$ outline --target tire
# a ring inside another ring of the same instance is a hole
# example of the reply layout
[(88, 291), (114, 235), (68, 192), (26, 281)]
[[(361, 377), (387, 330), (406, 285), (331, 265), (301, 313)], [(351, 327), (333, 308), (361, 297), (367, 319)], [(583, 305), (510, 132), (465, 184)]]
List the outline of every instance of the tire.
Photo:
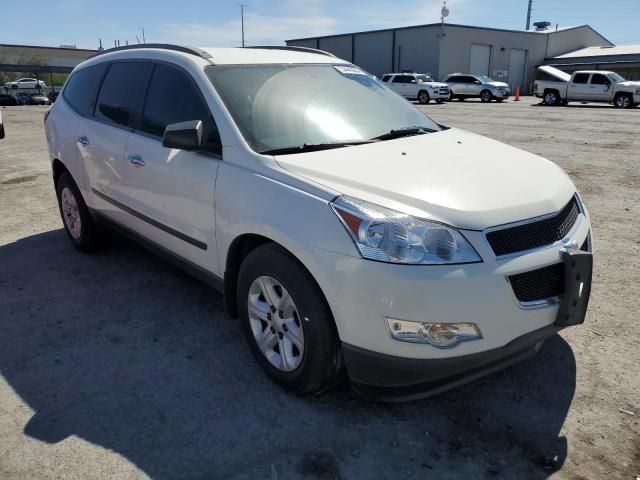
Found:
[(421, 90), (418, 94), (417, 98), (419, 103), (422, 104), (428, 104), (430, 101), (430, 97), (428, 92), (424, 90)]
[(483, 103), (490, 103), (493, 98), (493, 96), (490, 90), (486, 89), (480, 92), (480, 98)]
[(76, 184), (70, 174), (65, 171), (59, 177), (56, 187), (56, 191), (61, 218), (68, 236), (74, 246), (78, 249), (85, 252), (93, 251), (97, 248), (98, 233), (98, 229), (93, 220), (81, 194)]
[[(245, 337), (257, 361), (275, 383), (296, 394), (303, 395), (317, 394), (332, 387), (341, 380), (344, 370), (339, 338), (330, 309), (322, 293), (311, 275), (286, 251), (273, 242), (261, 246), (250, 252), (241, 265), (238, 278), (238, 309)], [(261, 337), (265, 339), (262, 349), (257, 340)], [(298, 344), (302, 346), (302, 351), (298, 348)], [(281, 355), (280, 351), (289, 352)]]
[(553, 90), (549, 90), (544, 92), (543, 101), (544, 104), (550, 106), (556, 106), (560, 104), (561, 100), (559, 95), (557, 91)]
[(633, 99), (631, 95), (629, 94), (618, 94), (614, 100), (614, 106), (617, 108), (625, 109), (634, 107)]

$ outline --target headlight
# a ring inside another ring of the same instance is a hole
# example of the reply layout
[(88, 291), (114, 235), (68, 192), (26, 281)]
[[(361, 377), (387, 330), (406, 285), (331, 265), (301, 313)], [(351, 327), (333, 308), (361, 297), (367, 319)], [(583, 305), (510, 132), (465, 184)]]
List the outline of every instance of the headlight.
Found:
[(331, 201), (331, 206), (346, 227), (363, 258), (391, 263), (428, 265), (470, 263), (482, 261), (478, 254), (461, 233), (449, 226), (436, 222), (421, 219), (354, 198), (343, 196)]

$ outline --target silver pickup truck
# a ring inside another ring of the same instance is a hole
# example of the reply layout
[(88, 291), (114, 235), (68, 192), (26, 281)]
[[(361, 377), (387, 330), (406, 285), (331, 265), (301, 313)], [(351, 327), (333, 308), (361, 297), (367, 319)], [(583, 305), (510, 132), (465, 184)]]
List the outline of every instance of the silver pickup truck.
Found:
[(536, 97), (542, 98), (545, 105), (566, 105), (569, 101), (592, 102), (601, 102), (612, 103), (618, 108), (633, 108), (640, 103), (640, 82), (634, 81), (627, 81), (616, 72), (601, 70), (583, 70), (569, 74), (549, 65), (537, 67), (539, 70), (556, 79), (555, 81), (543, 80), (538, 80), (534, 82), (533, 92)]

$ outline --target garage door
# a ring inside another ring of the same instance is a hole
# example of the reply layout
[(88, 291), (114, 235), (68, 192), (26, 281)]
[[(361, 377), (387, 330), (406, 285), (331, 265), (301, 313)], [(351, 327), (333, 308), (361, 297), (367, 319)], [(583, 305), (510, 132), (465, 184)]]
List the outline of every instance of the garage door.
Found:
[(470, 54), (470, 64), (469, 73), (480, 75), (489, 75), (489, 68), (491, 51), (491, 47), (487, 45), (472, 44)]
[(514, 93), (516, 88), (519, 85), (524, 94), (524, 82), (526, 59), (526, 51), (519, 49), (511, 49), (510, 57), (509, 78), (509, 85)]

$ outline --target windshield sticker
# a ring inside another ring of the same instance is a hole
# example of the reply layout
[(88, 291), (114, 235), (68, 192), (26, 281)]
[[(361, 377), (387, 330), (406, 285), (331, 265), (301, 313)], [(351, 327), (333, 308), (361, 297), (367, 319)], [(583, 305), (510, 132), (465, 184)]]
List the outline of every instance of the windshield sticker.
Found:
[(358, 68), (353, 66), (334, 65), (334, 68), (339, 72), (343, 74), (367, 75), (365, 72)]

